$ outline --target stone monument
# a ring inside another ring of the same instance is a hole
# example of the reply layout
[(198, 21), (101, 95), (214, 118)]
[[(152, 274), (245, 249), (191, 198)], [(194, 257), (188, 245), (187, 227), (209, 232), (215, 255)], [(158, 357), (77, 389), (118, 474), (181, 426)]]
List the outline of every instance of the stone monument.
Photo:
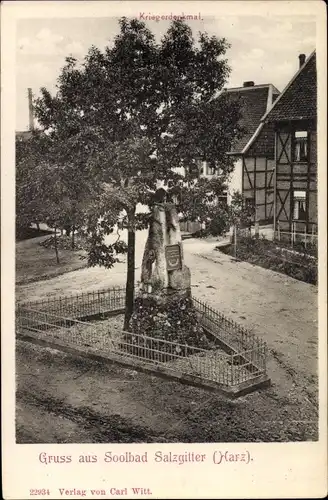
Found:
[(148, 237), (145, 247), (142, 264), (141, 279), (141, 288), (144, 293), (151, 294), (167, 299), (179, 296), (179, 298), (190, 296), (190, 273), (189, 269), (184, 262), (183, 248), (178, 216), (175, 204), (167, 201), (165, 195), (161, 194), (165, 199), (159, 202), (158, 201), (159, 196), (157, 191), (157, 196), (153, 205)]
[[(191, 288), (190, 271), (184, 262), (183, 248), (178, 216), (175, 204), (168, 200), (165, 190), (161, 188), (156, 192), (151, 215), (148, 238), (146, 242), (142, 263), (140, 292), (136, 298), (134, 306), (134, 312), (131, 319), (131, 331), (145, 337), (144, 345), (149, 347), (147, 343), (150, 337), (170, 341), (167, 345), (157, 345), (158, 350), (172, 349), (172, 342), (195, 345), (204, 348), (209, 344), (198, 321), (197, 314), (193, 307), (191, 296)], [(155, 355), (146, 349), (149, 355)]]

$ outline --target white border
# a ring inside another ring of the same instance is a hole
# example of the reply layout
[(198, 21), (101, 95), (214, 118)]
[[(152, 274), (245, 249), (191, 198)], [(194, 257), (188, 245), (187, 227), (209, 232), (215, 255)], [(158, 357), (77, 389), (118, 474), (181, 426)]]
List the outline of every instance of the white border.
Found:
[[(1, 183), (2, 301), (2, 388), (3, 494), (6, 499), (28, 498), (29, 489), (42, 483), (52, 490), (51, 498), (59, 498), (58, 487), (102, 487), (105, 483), (121, 481), (126, 486), (139, 484), (143, 481), (152, 489), (154, 498), (312, 498), (323, 496), (327, 493), (327, 389), (326, 370), (327, 366), (326, 319), (326, 249), (327, 149), (326, 93), (327, 89), (325, 4), (319, 1), (233, 2), (122, 2), (10, 2), (2, 4), (1, 31), (1, 111)], [(319, 324), (320, 334), (319, 349), (320, 399), (320, 441), (315, 443), (234, 444), (152, 445), (133, 445), (134, 451), (161, 449), (182, 451), (187, 448), (210, 455), (217, 449), (239, 452), (248, 449), (256, 459), (246, 467), (242, 464), (231, 466), (218, 466), (209, 461), (205, 465), (191, 464), (181, 466), (150, 463), (142, 469), (131, 465), (115, 465), (100, 463), (86, 474), (86, 466), (74, 465), (64, 468), (44, 467), (37, 461), (39, 451), (54, 453), (78, 455), (80, 451), (101, 455), (109, 449), (122, 451), (131, 450), (132, 445), (16, 445), (14, 423), (15, 396), (14, 319), (15, 240), (14, 227), (14, 162), (15, 102), (15, 29), (17, 20), (22, 18), (134, 16), (141, 10), (167, 13), (173, 10), (198, 14), (200, 8), (204, 15), (251, 15), (255, 12), (259, 15), (317, 15), (318, 108), (320, 112), (318, 121), (319, 139), (318, 161), (319, 169), (319, 224), (320, 232), (319, 247), (321, 256), (319, 266), (320, 277), (319, 284), (320, 309)]]

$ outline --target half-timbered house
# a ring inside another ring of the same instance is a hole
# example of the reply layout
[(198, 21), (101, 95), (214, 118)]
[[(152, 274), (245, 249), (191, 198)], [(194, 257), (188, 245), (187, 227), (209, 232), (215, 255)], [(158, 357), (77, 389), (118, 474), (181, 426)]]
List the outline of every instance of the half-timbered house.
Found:
[[(231, 150), (226, 153), (233, 156), (234, 167), (227, 184), (227, 191), (223, 193), (220, 202), (225, 201), (230, 204), (235, 192), (241, 193), (252, 214), (253, 224), (256, 218), (261, 222), (266, 223), (273, 220), (273, 193), (274, 149), (274, 131), (271, 125), (261, 125), (261, 118), (272, 106), (279, 95), (279, 91), (273, 84), (265, 84), (255, 85), (253, 81), (248, 81), (243, 83), (242, 87), (224, 89), (220, 95), (227, 94), (232, 101), (237, 100), (241, 107), (241, 113), (242, 117), (239, 124), (242, 130), (241, 136), (233, 145)], [(211, 178), (219, 174), (217, 169), (206, 161), (199, 161), (200, 177)], [(182, 226), (189, 227), (191, 223), (187, 223)], [(251, 144), (258, 138), (256, 145)]]
[(271, 109), (272, 105), (279, 95), (278, 89), (271, 84), (254, 85), (254, 82), (245, 82), (243, 87), (227, 89), (232, 98), (241, 97), (242, 109), (242, 119), (240, 124), (243, 130), (243, 135), (233, 146), (232, 150), (227, 153), (234, 157), (234, 170), (231, 175), (228, 187), (228, 203), (232, 199), (233, 193), (237, 191), (241, 193), (254, 221), (256, 220), (261, 223), (269, 223), (273, 218), (273, 199), (274, 191), (273, 187), (274, 155), (274, 131), (271, 125), (262, 126), (261, 119), (264, 114)]
[(249, 146), (248, 153), (260, 142), (263, 130), (274, 130), (275, 141), (274, 204), (273, 220), (275, 229), (283, 232), (312, 234), (316, 233), (317, 223), (317, 94), (316, 57), (315, 51), (306, 59), (302, 53), (299, 57), (299, 69), (275, 102), (272, 107), (263, 117), (261, 122), (262, 130), (259, 135)]

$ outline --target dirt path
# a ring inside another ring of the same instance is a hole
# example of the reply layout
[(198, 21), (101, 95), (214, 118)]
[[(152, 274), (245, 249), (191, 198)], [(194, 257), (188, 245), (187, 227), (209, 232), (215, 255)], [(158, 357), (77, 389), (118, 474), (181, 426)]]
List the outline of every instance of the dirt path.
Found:
[[(311, 421), (306, 430), (298, 430), (301, 434), (309, 436), (316, 432), (314, 422), (317, 414), (317, 348), (318, 344), (317, 321), (317, 290), (315, 286), (298, 281), (286, 276), (248, 263), (236, 262), (228, 256), (214, 250), (216, 243), (196, 240), (185, 240), (184, 245), (186, 264), (190, 267), (192, 276), (192, 292), (195, 297), (208, 303), (241, 324), (251, 329), (269, 344), (268, 372), (272, 380), (273, 386), (268, 393), (274, 402), (286, 410), (283, 417), (279, 414), (287, 426), (287, 420), (297, 420), (302, 413), (302, 420)], [(36, 300), (47, 295), (67, 294), (125, 284), (125, 263), (119, 263), (111, 271), (98, 268), (78, 270), (56, 278), (17, 287), (17, 297), (21, 300)], [(140, 243), (137, 255), (137, 280), (139, 276), (142, 247)], [(133, 390), (127, 397), (132, 405), (136, 404), (136, 395)], [(93, 394), (85, 393), (78, 404), (93, 398)], [(92, 381), (86, 382), (86, 392), (89, 382), (95, 391), (99, 382)], [(268, 398), (259, 403), (265, 409), (268, 405)], [(252, 401), (256, 408), (256, 399), (261, 396), (252, 395)], [(150, 407), (154, 404), (152, 395)], [(279, 433), (285, 436), (283, 428)], [(172, 421), (166, 416), (167, 423)], [(133, 418), (133, 410), (129, 417)], [(115, 391), (120, 392), (116, 386)], [(53, 394), (57, 394), (54, 388)]]
[(228, 401), (216, 394), (113, 365), (104, 365), (85, 358), (79, 358), (51, 349), (47, 349), (22, 341), (17, 341), (17, 381), (16, 438), (18, 443), (70, 443), (153, 442), (256, 442), (317, 440), (317, 418), (312, 406), (289, 380), (287, 387), (289, 391), (288, 397), (278, 394), (276, 386), (241, 398), (234, 402)]
[[(302, 379), (298, 382), (308, 387), (307, 391), (315, 393), (317, 366), (317, 287), (295, 280), (289, 277), (251, 264), (235, 261), (226, 255), (214, 250), (217, 242), (191, 239), (184, 242), (185, 259), (191, 270), (192, 280), (192, 291), (195, 297), (205, 301), (239, 323), (249, 328), (268, 342), (273, 358), (296, 375), (301, 374)], [(54, 278), (17, 287), (17, 300), (36, 300), (49, 296), (95, 290), (125, 283), (126, 266), (123, 261), (110, 270), (100, 268), (82, 269)], [(145, 233), (141, 232), (137, 246), (136, 271), (136, 280), (140, 275), (140, 266)]]
[(212, 249), (203, 250), (201, 256), (188, 251), (185, 244), (187, 265), (198, 265), (193, 282), (193, 294), (198, 298), (207, 302), (235, 320), (253, 331), (267, 342), (271, 352), (269, 360), (269, 368), (272, 379), (278, 383), (281, 376), (279, 366), (294, 376), (296, 382), (302, 386), (310, 397), (316, 398), (317, 386), (317, 362), (318, 335), (317, 304), (318, 296), (316, 287), (275, 272), (243, 262), (236, 262), (228, 256)]

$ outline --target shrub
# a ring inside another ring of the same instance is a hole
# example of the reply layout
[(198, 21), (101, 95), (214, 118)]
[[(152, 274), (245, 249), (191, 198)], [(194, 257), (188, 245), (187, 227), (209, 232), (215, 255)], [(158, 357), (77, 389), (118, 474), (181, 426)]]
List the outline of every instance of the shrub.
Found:
[[(270, 241), (264, 238), (246, 237), (239, 236), (237, 244), (237, 258), (272, 270), (277, 271), (302, 281), (313, 284), (317, 284), (317, 260), (312, 254), (314, 247), (310, 247), (310, 253), (306, 253), (296, 252), (295, 247), (292, 251), (289, 245), (284, 247), (281, 242)], [(221, 251), (233, 256), (234, 249), (232, 245), (224, 248), (220, 248)], [(307, 251), (304, 245), (299, 247), (303, 250)]]
[[(132, 333), (127, 333), (126, 341), (131, 342), (139, 343), (139, 348), (134, 348), (137, 350), (143, 347), (150, 347), (151, 342), (147, 339), (133, 338), (133, 334), (137, 334), (154, 338), (160, 340), (164, 340), (179, 344), (206, 349), (214, 347), (207, 337), (204, 329), (198, 321), (196, 312), (192, 304), (191, 299), (185, 298), (162, 301), (152, 295), (146, 295), (137, 297), (135, 301), (135, 308), (131, 320), (131, 329)], [(155, 347), (161, 351), (168, 352), (174, 351), (174, 347), (160, 342)], [(182, 353), (177, 345), (178, 352), (174, 353), (181, 356), (191, 354), (190, 350), (184, 348)], [(143, 353), (145, 356), (146, 350)]]

